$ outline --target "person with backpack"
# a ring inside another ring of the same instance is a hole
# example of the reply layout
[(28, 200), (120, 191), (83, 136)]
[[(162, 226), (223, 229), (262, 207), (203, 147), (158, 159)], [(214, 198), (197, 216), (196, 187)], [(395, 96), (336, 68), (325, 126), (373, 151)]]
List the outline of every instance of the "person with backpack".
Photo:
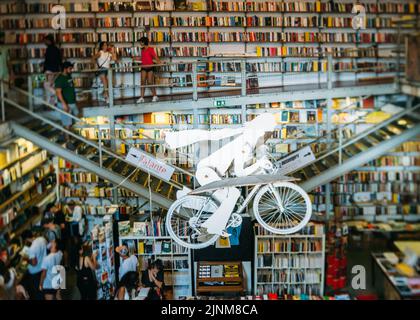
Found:
[(79, 252), (79, 261), (76, 267), (77, 275), (77, 286), (80, 292), (81, 300), (97, 300), (97, 282), (95, 272), (98, 267), (96, 259), (97, 253), (92, 253), (91, 247), (87, 242), (80, 247)]
[(96, 62), (98, 69), (97, 75), (98, 75), (104, 86), (103, 95), (104, 100), (108, 103), (108, 70), (111, 66), (111, 62), (117, 60), (117, 58), (114, 46), (110, 45), (106, 42), (99, 42), (99, 51), (92, 57)]

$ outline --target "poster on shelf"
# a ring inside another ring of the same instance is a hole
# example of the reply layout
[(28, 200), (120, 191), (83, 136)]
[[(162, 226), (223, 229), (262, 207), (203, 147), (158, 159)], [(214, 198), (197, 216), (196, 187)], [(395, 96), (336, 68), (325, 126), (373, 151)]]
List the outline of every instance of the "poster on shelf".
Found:
[(144, 171), (149, 172), (153, 175), (158, 177), (164, 180), (169, 181), (174, 173), (174, 168), (159, 160), (136, 148), (131, 147), (126, 157), (126, 160)]
[(316, 158), (309, 146), (307, 146), (297, 151), (282, 159), (278, 162), (279, 166), (277, 173), (280, 174), (286, 175), (289, 173), (299, 169), (316, 160)]
[(239, 227), (231, 227), (227, 228), (227, 233), (230, 234), (229, 238), (230, 244), (232, 246), (236, 246), (240, 244), (239, 241), (239, 239), (241, 231), (241, 227), (242, 225), (237, 226)]

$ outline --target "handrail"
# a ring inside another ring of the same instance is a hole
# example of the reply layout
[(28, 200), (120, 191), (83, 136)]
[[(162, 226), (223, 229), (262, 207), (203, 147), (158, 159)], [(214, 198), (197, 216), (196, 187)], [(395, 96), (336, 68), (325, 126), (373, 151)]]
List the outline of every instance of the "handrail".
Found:
[[(29, 110), (8, 98), (4, 97), (3, 100), (12, 106), (28, 114), (33, 117), (38, 119), (67, 134), (79, 140), (88, 145), (93, 147), (99, 151), (101, 158), (101, 153), (103, 152), (107, 154), (112, 157), (124, 162), (130, 165), (134, 165), (119, 155), (113, 152), (107, 148), (99, 145), (71, 131), (48, 119)], [(182, 188), (182, 185), (171, 180), (166, 182), (178, 188)], [(162, 179), (161, 178), (146, 170), (150, 174), (157, 178)], [(79, 119), (71, 114), (71, 118)], [(66, 112), (61, 112), (69, 116)], [(186, 171), (189, 175), (193, 175)], [(61, 111), (60, 109), (55, 111)], [(177, 169), (181, 169), (176, 167), (175, 167)], [(55, 107), (52, 109), (56, 109)]]
[[(363, 131), (358, 134), (351, 137), (343, 143), (331, 150), (325, 150), (319, 153), (317, 158), (312, 162), (318, 161), (327, 157), (332, 154), (337, 152), (366, 136), (375, 131), (389, 124), (407, 114), (419, 108), (420, 108), (420, 104), (400, 112), (380, 123), (375, 125), (374, 126)], [(343, 128), (338, 128), (334, 130), (339, 130)], [(315, 141), (307, 144), (313, 144), (316, 140)], [(280, 161), (281, 159), (277, 160)]]
[[(99, 125), (89, 125), (86, 121), (79, 118), (70, 113), (67, 112), (57, 107), (30, 93), (26, 91), (16, 87), (11, 87), (15, 90), (25, 95), (41, 102), (41, 104), (46, 106), (80, 123), (81, 122), (92, 127), (96, 127), (99, 131)], [(192, 176), (194, 175), (188, 171), (173, 165), (169, 163), (166, 164), (172, 167), (179, 172)], [(121, 141), (127, 144), (131, 147), (134, 147), (134, 144), (125, 141), (117, 137), (110, 132), (110, 137), (116, 140)], [(151, 140), (155, 141), (156, 140), (144, 134), (141, 134)], [(85, 138), (77, 134), (77, 136), (83, 139)], [(62, 131), (67, 131), (64, 127)], [(129, 163), (120, 157), (120, 161), (122, 159), (126, 162)], [(90, 144), (95, 147), (96, 146), (91, 143)], [(5, 99), (6, 102), (9, 99)], [(85, 140), (85, 142), (91, 140)], [(75, 136), (74, 132), (72, 135)], [(117, 156), (114, 152), (113, 154)]]
[[(354, 121), (347, 123), (342, 124), (338, 124), (330, 133), (334, 133), (344, 129), (348, 127), (356, 125), (360, 119), (355, 119)], [(328, 134), (325, 134), (309, 142), (304, 144), (299, 148), (295, 152), (315, 143), (319, 142), (325, 139)], [(316, 154), (322, 157), (315, 160), (318, 160), (324, 158), (324, 154), (326, 153), (330, 154), (335, 152), (344, 146), (331, 150), (332, 149), (326, 149)], [(405, 110), (393, 116), (392, 118), (398, 118), (405, 114), (404, 112), (409, 112), (415, 110), (419, 105), (413, 108)], [(332, 111), (341, 112), (350, 109), (351, 105), (352, 106), (358, 103), (357, 102), (353, 102), (341, 109), (334, 110)], [(361, 135), (365, 135), (366, 130), (367, 131), (371, 129), (367, 129), (358, 134), (351, 137), (346, 142), (346, 143), (350, 140)], [(276, 161), (280, 161), (284, 158), (288, 155), (281, 157)], [(385, 105), (393, 101), (393, 100), (385, 103)], [(364, 99), (369, 97), (371, 96), (365, 96)], [(389, 120), (394, 121), (390, 118), (385, 121)]]

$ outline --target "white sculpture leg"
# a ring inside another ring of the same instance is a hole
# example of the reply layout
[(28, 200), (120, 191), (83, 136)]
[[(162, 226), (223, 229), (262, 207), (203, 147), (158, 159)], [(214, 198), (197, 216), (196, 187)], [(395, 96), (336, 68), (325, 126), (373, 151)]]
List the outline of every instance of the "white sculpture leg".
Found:
[[(214, 199), (215, 198), (220, 204), (217, 210), (203, 223), (202, 227), (207, 228), (207, 232), (211, 234), (216, 234), (227, 237), (228, 235), (225, 231), (226, 226), (235, 206), (236, 203), (240, 196), (240, 191), (235, 188), (228, 188), (226, 189), (218, 190), (212, 194)], [(221, 180), (221, 177), (212, 169), (208, 167), (200, 167), (197, 169), (196, 176), (197, 180), (201, 185), (205, 185), (212, 182)]]
[(236, 188), (227, 188), (227, 195), (226, 199), (222, 201), (219, 207), (202, 225), (202, 227), (207, 228), (207, 232), (211, 234), (216, 234), (225, 237), (230, 235), (226, 233), (225, 229), (236, 204), (240, 196), (240, 191)]

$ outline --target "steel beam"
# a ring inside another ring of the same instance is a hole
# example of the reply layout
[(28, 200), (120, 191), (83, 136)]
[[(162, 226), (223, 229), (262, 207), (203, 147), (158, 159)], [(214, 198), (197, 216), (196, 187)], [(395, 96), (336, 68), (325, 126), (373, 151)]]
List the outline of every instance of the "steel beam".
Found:
[[(85, 158), (56, 144), (21, 125), (11, 121), (11, 128), (17, 136), (22, 137), (30, 141), (53, 154), (63, 158), (88, 170), (113, 183), (129, 190), (146, 199), (149, 199), (149, 190), (137, 184), (125, 179), (124, 177), (106, 169), (102, 168), (96, 163)], [(169, 208), (172, 203), (172, 201), (156, 193), (152, 192), (152, 201), (163, 208)]]

